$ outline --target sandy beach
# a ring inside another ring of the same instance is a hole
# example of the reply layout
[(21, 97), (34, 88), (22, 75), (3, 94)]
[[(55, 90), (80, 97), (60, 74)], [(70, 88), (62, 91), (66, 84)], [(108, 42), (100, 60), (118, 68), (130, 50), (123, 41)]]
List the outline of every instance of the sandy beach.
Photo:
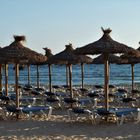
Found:
[[(97, 124), (92, 124), (90, 119), (85, 118), (79, 119), (72, 122), (68, 119), (67, 109), (66, 109), (57, 108), (53, 109), (52, 114), (50, 118), (45, 118), (42, 116), (38, 116), (32, 117), (31, 121), (26, 117), (25, 119), (21, 114), (19, 119), (17, 121), (16, 117), (11, 117), (10, 119), (9, 115), (6, 119), (1, 118), (0, 121), (0, 140), (126, 140), (139, 140), (140, 138), (140, 123), (135, 124), (136, 120), (131, 120), (123, 121), (125, 122), (121, 125), (117, 125), (117, 123), (101, 121), (95, 123)], [(127, 86), (128, 90), (130, 86)]]
[(68, 122), (68, 117), (66, 111), (58, 110), (56, 111), (54, 110), (52, 115), (50, 119), (48, 120), (41, 117), (37, 118), (33, 118), (32, 120), (23, 119), (15, 120), (9, 120), (11, 119), (5, 120), (1, 120), (0, 123), (0, 139), (3, 140), (122, 140), (126, 139), (133, 140), (139, 140), (140, 138), (140, 123), (136, 124), (133, 122), (129, 122), (122, 124), (124, 125), (117, 126), (116, 123), (105, 123), (91, 124), (91, 122), (87, 120), (85, 121), (81, 121), (79, 120), (73, 123)]

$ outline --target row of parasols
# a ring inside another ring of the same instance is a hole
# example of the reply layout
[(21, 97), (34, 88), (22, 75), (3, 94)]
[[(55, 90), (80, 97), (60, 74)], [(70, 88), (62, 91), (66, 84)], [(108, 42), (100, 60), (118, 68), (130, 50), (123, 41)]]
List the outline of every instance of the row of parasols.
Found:
[[(107, 111), (109, 107), (108, 97), (109, 87), (109, 61), (110, 59), (110, 63), (116, 63), (131, 64), (132, 66), (132, 79), (134, 79), (134, 64), (140, 62), (140, 54), (139, 50), (136, 50), (126, 45), (113, 40), (110, 35), (111, 29), (103, 29), (102, 27), (103, 35), (99, 40), (98, 40), (92, 43), (91, 43), (79, 48), (73, 49), (72, 44), (67, 44), (65, 50), (55, 55), (52, 55), (51, 50), (47, 48), (43, 48), (46, 50), (46, 56), (45, 56), (34, 51), (24, 46), (23, 46), (22, 42), (26, 40), (24, 36), (14, 36), (14, 42), (10, 44), (10, 45), (0, 49), (0, 63), (5, 65), (5, 90), (7, 95), (8, 93), (8, 72), (7, 68), (9, 63), (15, 64), (15, 82), (16, 102), (16, 106), (18, 109), (19, 105), (19, 95), (18, 86), (19, 68), (19, 64), (26, 64), (28, 67), (28, 75), (31, 75), (30, 74), (30, 64), (38, 65), (37, 66), (37, 79), (39, 79), (39, 77), (38, 66), (44, 64), (48, 64), (49, 70), (49, 90), (51, 93), (51, 86), (52, 88), (51, 79), (51, 65), (54, 64), (60, 64), (60, 65), (64, 64), (66, 65), (66, 69), (68, 73), (69, 80), (67, 80), (67, 85), (69, 86), (71, 98), (73, 98), (72, 81), (72, 65), (75, 64), (79, 63), (81, 64), (82, 72), (82, 89), (83, 87), (84, 67), (83, 63), (92, 63), (90, 62), (96, 63), (97, 59), (93, 60), (89, 57), (85, 55), (93, 55), (102, 54), (98, 59), (98, 63), (104, 63), (104, 85), (105, 103), (105, 107)], [(114, 56), (112, 59), (112, 54), (118, 54), (116, 53), (122, 54), (121, 57)], [(28, 76), (28, 81), (30, 81), (30, 77)], [(39, 87), (39, 82), (37, 82), (37, 86)], [(133, 81), (132, 83), (132, 90), (133, 88)], [(0, 82), (0, 89), (2, 84)], [(2, 79), (2, 75), (0, 78)]]

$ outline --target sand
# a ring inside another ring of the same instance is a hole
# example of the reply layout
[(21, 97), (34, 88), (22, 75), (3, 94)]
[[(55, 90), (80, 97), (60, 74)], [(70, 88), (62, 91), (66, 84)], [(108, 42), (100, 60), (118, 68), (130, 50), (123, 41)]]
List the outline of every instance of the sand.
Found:
[(126, 139), (131, 140), (139, 140), (140, 138), (140, 123), (136, 124), (133, 122), (129, 122), (122, 124), (124, 125), (117, 126), (116, 123), (101, 123), (93, 124), (88, 120), (83, 121), (79, 120), (72, 123), (68, 120), (68, 118), (67, 114), (65, 110), (54, 110), (52, 115), (50, 119), (48, 120), (41, 117), (37, 117), (32, 119), (33, 120), (24, 119), (20, 119), (18, 120), (14, 119), (0, 120), (0, 140), (122, 140)]

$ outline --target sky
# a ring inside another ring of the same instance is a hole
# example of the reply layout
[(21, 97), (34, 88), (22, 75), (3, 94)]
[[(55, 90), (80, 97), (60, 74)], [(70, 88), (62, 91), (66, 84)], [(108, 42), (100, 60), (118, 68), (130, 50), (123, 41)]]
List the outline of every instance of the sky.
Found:
[(138, 48), (140, 46), (138, 43), (140, 40), (140, 0), (0, 0), (0, 46), (4, 47), (10, 44), (14, 40), (13, 35), (26, 35), (26, 41), (24, 45), (40, 53), (45, 54), (43, 47), (47, 47), (51, 49), (53, 54), (59, 53), (59, 52), (64, 50), (66, 44), (72, 43), (74, 48), (83, 46), (99, 39), (102, 35), (101, 27), (106, 28), (112, 28), (111, 36), (113, 39), (134, 48)]

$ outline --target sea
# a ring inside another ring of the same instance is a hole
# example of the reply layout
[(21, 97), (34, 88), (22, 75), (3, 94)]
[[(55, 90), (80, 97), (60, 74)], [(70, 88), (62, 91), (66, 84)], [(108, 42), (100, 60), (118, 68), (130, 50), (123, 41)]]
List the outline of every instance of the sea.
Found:
[[(109, 82), (110, 84), (119, 85), (125, 84), (127, 85), (131, 85), (131, 65), (124, 65), (110, 64), (110, 78)], [(87, 85), (103, 85), (104, 83), (104, 65), (102, 64), (85, 64), (84, 67), (84, 84)], [(52, 65), (52, 85), (66, 85), (66, 66), (64, 65)], [(39, 81), (40, 85), (48, 85), (49, 83), (48, 65), (40, 65), (39, 68)], [(78, 65), (73, 65), (72, 68), (72, 81), (73, 85), (81, 85), (81, 66), (80, 64)], [(28, 83), (28, 74), (27, 67), (26, 65), (24, 69), (19, 71), (19, 84), (24, 85)], [(37, 83), (37, 69), (36, 65), (31, 65), (30, 68), (30, 74), (31, 84), (36, 85)], [(15, 82), (15, 70), (13, 69), (14, 65), (9, 65), (8, 68), (8, 84), (14, 84)], [(140, 82), (140, 64), (136, 64), (134, 67), (134, 73), (135, 83), (139, 84)], [(3, 79), (3, 83), (5, 83), (5, 79), (4, 66), (3, 68), (2, 75)]]

